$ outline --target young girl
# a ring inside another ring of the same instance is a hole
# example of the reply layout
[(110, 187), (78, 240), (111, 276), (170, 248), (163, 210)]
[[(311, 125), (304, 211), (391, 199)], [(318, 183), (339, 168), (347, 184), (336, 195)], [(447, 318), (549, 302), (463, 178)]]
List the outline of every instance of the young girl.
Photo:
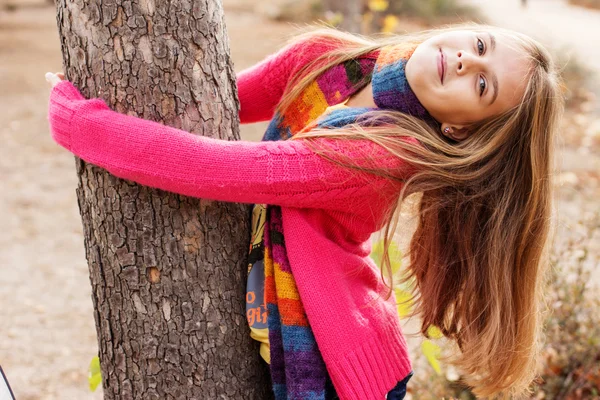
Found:
[(562, 105), (557, 75), (547, 51), (523, 34), (482, 26), (468, 26), (372, 40), (327, 29), (302, 34), (277, 53), (237, 75), (241, 123), (271, 120), (262, 142), (224, 141), (200, 136), (149, 121), (112, 112), (101, 99), (86, 100), (71, 83), (54, 74), (46, 74), (53, 87), (48, 116), (53, 138), (69, 151), (119, 177), (188, 196), (255, 204), (250, 260), (248, 313), (254, 337), (262, 342), (261, 354), (270, 365), (276, 399), (403, 399), (412, 370), (396, 307), (389, 257), (385, 251), (382, 272), (370, 258), (370, 234), (384, 228), (386, 250), (396, 226), (401, 202), (410, 194), (421, 193), (417, 227), (410, 244), (410, 266), (405, 279), (415, 278), (415, 306), (422, 319), (422, 334), (434, 325), (459, 346), (451, 361), (462, 370), (476, 395), (523, 394), (533, 377), (539, 329), (539, 307), (550, 221), (552, 143)]

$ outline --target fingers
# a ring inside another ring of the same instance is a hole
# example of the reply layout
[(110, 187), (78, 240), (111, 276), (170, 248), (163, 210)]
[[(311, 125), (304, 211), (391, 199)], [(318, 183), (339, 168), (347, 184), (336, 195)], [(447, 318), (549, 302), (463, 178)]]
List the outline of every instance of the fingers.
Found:
[(57, 73), (46, 72), (45, 77), (46, 81), (53, 87), (57, 84), (62, 80), (64, 79), (64, 74), (60, 73), (61, 72)]
[(55, 74), (50, 72), (48, 72), (45, 74), (45, 78), (48, 83), (53, 87), (58, 83), (60, 82), (60, 78)]

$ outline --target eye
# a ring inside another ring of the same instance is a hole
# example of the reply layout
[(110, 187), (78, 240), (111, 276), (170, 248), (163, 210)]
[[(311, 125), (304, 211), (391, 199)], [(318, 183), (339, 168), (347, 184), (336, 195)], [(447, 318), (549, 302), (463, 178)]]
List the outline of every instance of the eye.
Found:
[(478, 37), (477, 42), (477, 46), (478, 52), (480, 56), (484, 54), (485, 50), (485, 46), (484, 42), (480, 39)]
[(480, 97), (482, 96), (484, 91), (486, 87), (486, 82), (482, 75), (481, 77), (480, 75), (479, 79)]

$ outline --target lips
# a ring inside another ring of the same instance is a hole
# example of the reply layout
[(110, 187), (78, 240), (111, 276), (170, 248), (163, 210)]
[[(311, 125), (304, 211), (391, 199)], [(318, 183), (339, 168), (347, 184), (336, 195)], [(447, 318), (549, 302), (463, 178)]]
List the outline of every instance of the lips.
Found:
[(438, 73), (440, 77), (440, 80), (443, 86), (446, 69), (446, 62), (445, 57), (443, 52), (440, 47), (439, 56), (437, 57), (438, 63)]

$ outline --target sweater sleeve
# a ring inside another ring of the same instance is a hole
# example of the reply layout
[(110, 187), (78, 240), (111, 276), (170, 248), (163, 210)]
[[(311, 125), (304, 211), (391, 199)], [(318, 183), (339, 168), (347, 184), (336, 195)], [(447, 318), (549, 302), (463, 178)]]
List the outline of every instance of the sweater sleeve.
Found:
[[(86, 100), (70, 81), (62, 81), (51, 90), (48, 116), (52, 136), (56, 142), (84, 160), (107, 170), (116, 176), (148, 186), (188, 196), (229, 202), (269, 204), (301, 208), (318, 208), (348, 212), (367, 203), (390, 186), (384, 179), (336, 165), (315, 153), (301, 140), (253, 142), (243, 141), (230, 141), (200, 136), (155, 122), (111, 111), (101, 99)], [(367, 154), (376, 155), (378, 146), (367, 140), (339, 140), (324, 138), (328, 146), (350, 157)]]
[(335, 47), (335, 43), (316, 39), (303, 39), (287, 45), (275, 53), (270, 55), (255, 65), (239, 72), (236, 77), (240, 110), (240, 123), (250, 123), (271, 120), (276, 107), (283, 95), (288, 82), (297, 71), (303, 66), (314, 60), (325, 52)]

